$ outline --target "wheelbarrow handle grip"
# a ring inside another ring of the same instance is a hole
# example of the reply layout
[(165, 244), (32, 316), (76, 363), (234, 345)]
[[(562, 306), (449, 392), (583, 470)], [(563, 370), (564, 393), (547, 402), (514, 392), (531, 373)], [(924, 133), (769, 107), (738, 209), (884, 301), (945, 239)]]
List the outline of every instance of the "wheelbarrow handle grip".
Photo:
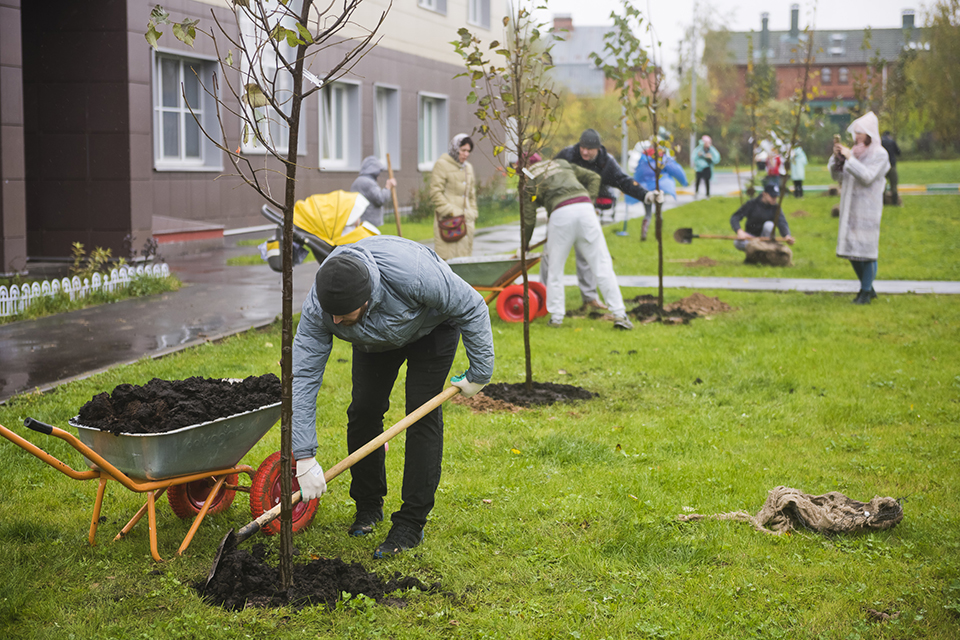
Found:
[(53, 426), (34, 419), (29, 417), (24, 420), (24, 426), (39, 433), (46, 435), (52, 434), (54, 428)]

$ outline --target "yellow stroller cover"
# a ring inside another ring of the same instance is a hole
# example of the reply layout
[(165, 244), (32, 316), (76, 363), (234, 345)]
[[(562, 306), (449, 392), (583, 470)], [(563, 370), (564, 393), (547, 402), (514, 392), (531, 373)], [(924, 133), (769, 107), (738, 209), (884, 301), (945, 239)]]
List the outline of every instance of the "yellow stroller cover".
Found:
[(368, 223), (361, 223), (360, 218), (370, 203), (361, 194), (339, 190), (326, 194), (317, 194), (296, 202), (294, 209), (294, 225), (334, 246), (354, 243), (364, 238), (379, 234), (379, 230)]

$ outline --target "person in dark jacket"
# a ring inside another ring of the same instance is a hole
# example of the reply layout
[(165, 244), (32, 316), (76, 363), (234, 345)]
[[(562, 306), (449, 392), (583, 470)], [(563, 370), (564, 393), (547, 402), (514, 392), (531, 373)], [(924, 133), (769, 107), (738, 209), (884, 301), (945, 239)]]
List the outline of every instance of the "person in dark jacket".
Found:
[(366, 156), (362, 161), (359, 175), (351, 186), (350, 191), (359, 193), (367, 199), (370, 204), (361, 217), (361, 222), (367, 222), (378, 227), (383, 224), (384, 216), (382, 206), (391, 200), (391, 189), (396, 186), (396, 180), (391, 178), (387, 180), (384, 188), (380, 188), (377, 181), (379, 174), (386, 169), (382, 162), (375, 156)]
[[(595, 201), (598, 209), (613, 208), (617, 201), (610, 188), (615, 188), (639, 201), (645, 201), (648, 193), (638, 182), (624, 172), (614, 158), (610, 155), (602, 144), (599, 133), (592, 128), (584, 130), (577, 144), (562, 149), (554, 158), (567, 161), (572, 165), (588, 169), (600, 175), (601, 182), (600, 189)], [(590, 268), (589, 263), (578, 248), (575, 252), (578, 282), (584, 304), (601, 309), (607, 308), (599, 299), (597, 291), (597, 278)], [(546, 283), (549, 271), (548, 251), (545, 246), (540, 264), (541, 281)]]
[[(462, 337), (469, 366), (465, 373), (450, 380), (469, 398), (490, 381), (494, 364), (494, 351), (488, 307), (482, 296), (454, 272), (434, 251), (419, 243), (394, 236), (375, 236), (336, 248), (318, 270), (315, 284), (304, 302), (293, 346), (293, 399), (292, 452), (296, 462), (297, 479), (304, 503), (320, 497), (326, 490), (325, 476), (315, 456), (318, 444), (316, 432), (317, 399), (335, 336), (352, 344), (352, 400), (346, 412), (348, 449), (351, 454), (383, 432), (383, 418), (390, 405), (390, 396), (401, 368), (405, 365), (406, 414), (410, 413), (441, 393)], [(393, 555), (417, 546), (423, 538), (423, 529), (434, 503), (441, 472), (444, 421), (442, 407), (437, 407), (407, 429), (401, 507), (392, 514), (392, 529), (374, 553), (375, 558)], [(383, 518), (383, 500), (387, 493), (384, 448), (380, 447), (351, 467), (350, 496), (356, 504), (356, 518), (348, 530), (350, 536), (368, 535)]]
[[(734, 246), (741, 251), (746, 251), (746, 247), (749, 240), (760, 237), (773, 239), (774, 223), (776, 219), (778, 229), (786, 242), (791, 245), (796, 241), (790, 233), (786, 219), (778, 203), (779, 193), (779, 186), (774, 183), (768, 183), (761, 194), (757, 197), (746, 202), (731, 216), (730, 221), (731, 228), (735, 231), (738, 239), (734, 241)], [(741, 220), (745, 220), (744, 228), (741, 228)]]
[(900, 200), (898, 194), (898, 184), (897, 157), (900, 155), (901, 151), (890, 131), (884, 131), (881, 137), (881, 145), (887, 151), (889, 158), (890, 168), (886, 174), (886, 178), (890, 185), (891, 203), (896, 206), (900, 206)]

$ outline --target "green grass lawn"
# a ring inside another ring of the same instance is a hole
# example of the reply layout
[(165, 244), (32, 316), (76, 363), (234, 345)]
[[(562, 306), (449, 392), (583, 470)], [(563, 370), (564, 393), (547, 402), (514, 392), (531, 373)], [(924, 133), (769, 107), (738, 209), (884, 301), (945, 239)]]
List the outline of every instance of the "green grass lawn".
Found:
[[(903, 185), (915, 184), (919, 185), (936, 184), (960, 184), (960, 160), (927, 160), (925, 161), (901, 161), (897, 163), (899, 183)], [(823, 185), (834, 184), (825, 163), (817, 165), (809, 164), (806, 169), (804, 185)]]
[[(947, 296), (883, 296), (868, 308), (851, 305), (846, 295), (707, 291), (736, 309), (682, 326), (644, 325), (629, 333), (615, 332), (607, 322), (573, 318), (553, 330), (540, 321), (531, 326), (535, 379), (583, 386), (600, 394), (595, 400), (512, 413), (474, 414), (462, 406), (447, 404), (444, 473), (422, 546), (393, 560), (373, 561), (370, 555), (388, 528), (383, 524), (371, 540), (345, 535), (353, 514), (346, 476), (333, 480), (312, 527), (294, 538), (301, 563), (314, 554), (357, 562), (387, 577), (399, 573), (442, 584), (442, 593), (399, 592), (405, 607), (356, 604), (327, 609), (226, 612), (204, 605), (188, 585), (205, 577), (224, 533), (251, 521), (243, 493), (228, 512), (207, 518), (184, 557), (172, 557), (190, 524), (174, 517), (161, 498), (157, 525), (161, 554), (171, 560), (157, 566), (150, 557), (145, 521), (118, 543), (111, 538), (142, 504), (142, 498), (114, 484), (108, 487), (97, 546), (87, 546), (87, 532), (97, 484), (72, 480), (11, 443), (0, 441), (0, 567), (0, 638), (505, 638), (846, 638), (952, 640), (960, 634), (960, 354), (960, 298)], [(278, 371), (281, 336), (277, 325), (165, 357), (116, 368), (41, 395), (26, 394), (0, 406), (0, 422), (79, 470), (82, 457), (64, 442), (23, 429), (27, 415), (62, 427), (90, 397), (122, 383), (143, 384), (152, 378), (239, 377)], [(774, 538), (735, 522), (678, 523), (679, 513), (759, 512), (769, 490), (780, 484), (813, 494), (837, 491), (864, 502), (876, 495), (904, 498), (905, 520), (888, 532), (829, 537), (806, 531)], [(326, 468), (346, 455), (344, 425), (350, 394), (350, 347), (337, 341), (318, 400), (318, 459)], [(497, 381), (521, 382), (524, 368), (521, 327), (493, 316)], [(402, 435), (389, 450), (387, 513), (397, 508), (404, 446)], [(244, 458), (255, 467), (280, 445), (276, 426)], [(402, 417), (401, 380), (386, 420), (390, 425)], [(867, 608), (899, 614), (885, 624), (869, 621)], [(690, 292), (667, 291), (667, 303)], [(461, 350), (454, 370), (467, 366)], [(272, 549), (277, 539), (260, 537)]]
[[(711, 239), (694, 239), (690, 245), (674, 242), (673, 234), (677, 228), (692, 228), (695, 234), (734, 235), (728, 221), (739, 205), (739, 199), (722, 197), (698, 201), (663, 213), (664, 274), (676, 276), (758, 277), (851, 279), (855, 276), (849, 262), (836, 257), (837, 218), (831, 217), (831, 208), (840, 202), (838, 197), (810, 194), (800, 200), (786, 195), (783, 206), (791, 232), (797, 241), (792, 247), (794, 267), (774, 268), (743, 264), (744, 254), (733, 247), (732, 241)], [(903, 197), (903, 207), (885, 207), (881, 229), (878, 278), (882, 280), (960, 280), (960, 261), (952, 258), (960, 253), (960, 196), (932, 195)], [(614, 260), (615, 271), (621, 275), (657, 275), (657, 244), (652, 234), (647, 242), (641, 242), (639, 236), (640, 219), (628, 221), (628, 237), (615, 236), (622, 224), (611, 225), (605, 228), (607, 242)], [(716, 261), (716, 267), (687, 267), (683, 261), (696, 259), (704, 256)], [(574, 273), (572, 256), (566, 267), (566, 273)]]

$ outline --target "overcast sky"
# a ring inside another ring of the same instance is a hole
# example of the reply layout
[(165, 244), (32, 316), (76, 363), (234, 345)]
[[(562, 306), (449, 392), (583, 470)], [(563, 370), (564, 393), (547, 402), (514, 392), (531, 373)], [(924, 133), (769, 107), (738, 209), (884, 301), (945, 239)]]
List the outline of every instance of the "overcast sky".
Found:
[[(826, 0), (816, 4), (815, 26), (817, 30), (838, 29), (888, 28), (900, 26), (902, 10), (909, 9), (915, 10), (917, 25), (922, 22), (923, 4), (906, 0)], [(782, 0), (699, 0), (700, 8), (710, 6), (732, 31), (761, 30), (761, 12), (770, 13), (769, 27), (772, 31), (790, 29), (791, 5), (795, 3), (800, 5), (800, 28), (808, 27), (813, 17), (811, 10), (813, 3), (806, 1)], [(655, 28), (662, 46), (662, 53), (669, 75), (673, 76), (678, 53), (678, 44), (692, 20), (695, 0), (632, 0), (633, 4)], [(621, 0), (547, 0), (547, 13), (542, 19), (549, 22), (556, 13), (572, 15), (574, 25), (591, 26), (612, 25), (611, 12), (620, 12), (622, 8)], [(928, 7), (930, 0), (924, 0)]]

